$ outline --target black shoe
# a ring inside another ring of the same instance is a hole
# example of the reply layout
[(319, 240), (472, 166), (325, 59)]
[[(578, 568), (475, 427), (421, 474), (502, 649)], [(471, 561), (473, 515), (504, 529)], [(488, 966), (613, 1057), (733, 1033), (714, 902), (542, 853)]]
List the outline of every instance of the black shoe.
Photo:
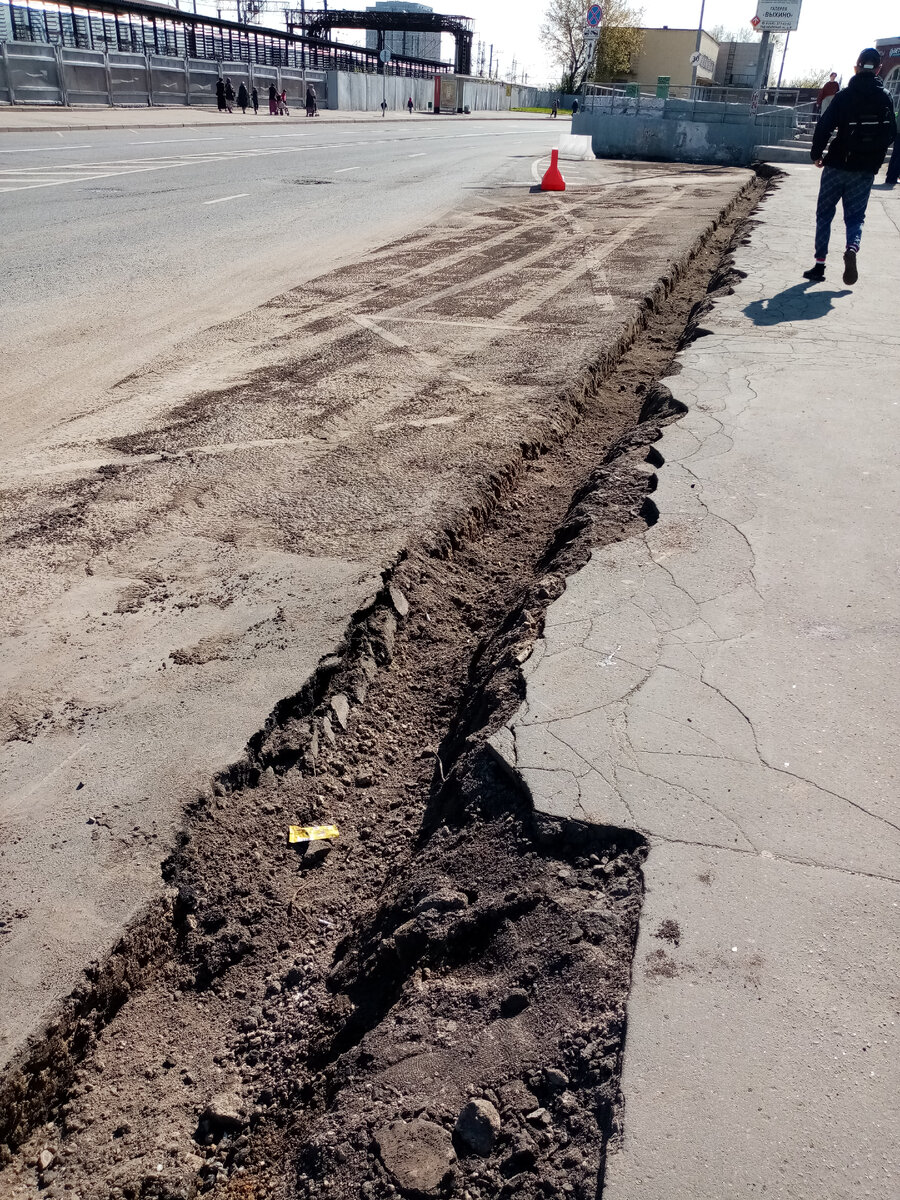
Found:
[(854, 285), (858, 280), (857, 257), (855, 251), (847, 250), (844, 255), (844, 265), (843, 282), (847, 285)]
[(825, 263), (816, 263), (812, 268), (802, 273), (803, 277), (813, 282), (820, 282), (825, 280)]

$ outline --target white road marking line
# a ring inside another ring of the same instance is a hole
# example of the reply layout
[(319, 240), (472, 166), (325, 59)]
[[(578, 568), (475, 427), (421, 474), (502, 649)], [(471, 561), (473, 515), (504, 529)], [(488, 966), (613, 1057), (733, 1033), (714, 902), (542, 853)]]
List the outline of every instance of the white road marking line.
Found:
[[(0, 187), (0, 193), (50, 187), (84, 182), (85, 178), (98, 179), (215, 162), (231, 162), (245, 158), (295, 153), (304, 150), (342, 149), (408, 141), (445, 141), (508, 136), (507, 131), (445, 135), (434, 135), (358, 140), (354, 142), (324, 143), (294, 147), (214, 151), (178, 156), (165, 156), (160, 159), (131, 159), (85, 164), (66, 164), (63, 169), (82, 173), (66, 178), (18, 186)], [(47, 172), (47, 168), (26, 168), (26, 171)], [(534, 135), (546, 136), (541, 130), (529, 131)], [(111, 171), (102, 171), (108, 167), (125, 168)], [(100, 173), (84, 176), (86, 170)], [(55, 168), (52, 174), (59, 174)], [(0, 176), (0, 185), (4, 182)]]
[(170, 144), (179, 144), (191, 142), (224, 141), (224, 136), (215, 136), (211, 137), (191, 138), (145, 140), (130, 143), (130, 145), (147, 145)]
[(219, 203), (240, 198), (245, 198), (249, 196), (248, 192), (241, 194), (237, 194), (210, 200), (203, 202), (206, 205), (210, 205)]
[(335, 173), (345, 173), (351, 171), (355, 171), (363, 168), (360, 166), (362, 165), (335, 170), (334, 174)]
[(85, 182), (90, 179), (105, 178), (112, 177), (108, 175), (94, 176), (79, 179), (69, 178), (39, 183), (30, 183), (23, 185), (19, 185), (0, 187), (0, 193), (20, 191), (59, 186), (64, 184)]
[(40, 153), (45, 152), (68, 151), (80, 149), (93, 148), (91, 144), (81, 144), (83, 145), (66, 146), (24, 147), (9, 149), (8, 148), (0, 149), (0, 153), (7, 154), (25, 153), (36, 152)]
[(406, 156), (409, 158), (414, 158), (418, 157), (425, 156), (425, 152), (421, 152), (413, 154)]

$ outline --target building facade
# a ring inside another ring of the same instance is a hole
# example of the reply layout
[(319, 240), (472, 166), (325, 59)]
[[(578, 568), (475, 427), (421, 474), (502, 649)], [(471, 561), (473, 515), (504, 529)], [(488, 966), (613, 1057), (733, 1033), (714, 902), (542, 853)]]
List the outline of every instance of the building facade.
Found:
[(877, 40), (875, 45), (882, 55), (882, 64), (880, 73), (885, 82), (885, 86), (894, 99), (895, 107), (900, 106), (900, 34), (896, 37)]
[[(384, 36), (384, 47), (394, 55), (418, 58), (436, 62), (441, 61), (441, 35), (436, 33), (401, 31), (393, 32), (387, 31)], [(431, 13), (435, 10), (428, 6), (403, 0), (376, 0), (375, 6), (368, 6), (367, 11), (391, 12), (402, 13)], [(371, 49), (378, 49), (378, 33), (370, 29), (366, 34), (366, 48)]]
[[(672, 29), (665, 27), (643, 29), (643, 45), (641, 53), (632, 61), (629, 76), (600, 81), (606, 83), (635, 82), (644, 86), (653, 86), (659, 76), (669, 76), (671, 87), (689, 87), (694, 82), (692, 56), (696, 53), (697, 29)], [(702, 87), (712, 86), (742, 88), (752, 88), (755, 82), (760, 42), (728, 42), (720, 44), (704, 31), (701, 37), (699, 61), (697, 65), (696, 84)], [(766, 81), (770, 73), (774, 47), (770, 45), (766, 67)]]
[[(628, 80), (652, 86), (660, 76), (668, 76), (673, 87), (690, 86), (693, 81), (693, 66), (690, 58), (695, 52), (697, 37), (697, 29), (672, 29), (664, 27), (643, 29), (643, 46), (640, 54), (632, 61)], [(710, 36), (704, 32), (701, 39), (700, 54), (696, 82), (700, 85), (708, 85), (713, 83), (719, 44)]]
[[(760, 42), (730, 42), (720, 42), (715, 74), (715, 82), (718, 86), (733, 88), (754, 88), (760, 49)], [(764, 83), (769, 80), (775, 47), (770, 43), (768, 49)]]

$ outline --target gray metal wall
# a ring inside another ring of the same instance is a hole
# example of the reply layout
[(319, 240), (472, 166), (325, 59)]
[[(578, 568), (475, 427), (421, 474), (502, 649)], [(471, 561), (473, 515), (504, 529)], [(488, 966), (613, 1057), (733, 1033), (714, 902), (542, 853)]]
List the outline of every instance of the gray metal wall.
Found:
[(304, 80), (315, 83), (321, 107), (326, 105), (325, 72), (263, 66), (252, 63), (186, 59), (161, 56), (84, 50), (41, 43), (4, 41), (0, 43), (0, 103), (59, 105), (90, 104), (125, 106), (215, 104), (215, 83), (219, 75), (230, 77), (236, 92), (241, 81), (258, 88), (261, 106), (266, 108), (269, 83), (287, 91), (289, 106), (300, 106), (305, 93)]
[(640, 98), (615, 100), (595, 97), (594, 108), (579, 112), (572, 122), (572, 134), (591, 135), (593, 152), (599, 158), (616, 157), (698, 163), (712, 163), (746, 167), (754, 160), (757, 146), (769, 144), (791, 134), (794, 119), (792, 110), (770, 110), (753, 117), (748, 106)]

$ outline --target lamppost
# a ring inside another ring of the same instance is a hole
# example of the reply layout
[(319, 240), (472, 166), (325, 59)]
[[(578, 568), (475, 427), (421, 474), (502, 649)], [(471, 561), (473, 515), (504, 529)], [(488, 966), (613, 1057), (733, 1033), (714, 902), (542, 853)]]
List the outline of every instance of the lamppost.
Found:
[[(699, 55), (701, 51), (704, 15), (705, 13), (705, 0), (701, 0), (701, 10), (697, 34), (695, 50), (695, 54)], [(699, 64), (699, 58), (697, 58), (693, 64), (692, 73), (692, 100), (694, 97), (694, 92), (696, 87)]]

